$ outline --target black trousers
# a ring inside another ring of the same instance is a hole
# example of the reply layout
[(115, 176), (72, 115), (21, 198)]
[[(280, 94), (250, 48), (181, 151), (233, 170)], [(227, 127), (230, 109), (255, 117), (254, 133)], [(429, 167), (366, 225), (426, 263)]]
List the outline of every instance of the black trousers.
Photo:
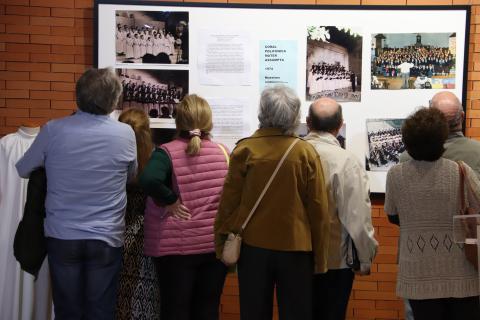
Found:
[(349, 269), (336, 269), (334, 270), (329, 270), (327, 273), (314, 275), (313, 280), (313, 320), (343, 320), (346, 316), (346, 311), (354, 279), (354, 273)]
[(292, 252), (269, 250), (243, 244), (240, 259), (238, 265), (238, 271), (240, 298), (240, 315), (242, 320), (271, 320), (273, 311), (273, 300), (274, 288), (276, 288), (277, 301), (280, 320), (311, 320), (313, 259), (311, 252)]
[(214, 253), (207, 254), (185, 255), (176, 255), (160, 257), (154, 259), (158, 275), (160, 290), (160, 311), (162, 320), (215, 320), (219, 319), (219, 310), (220, 300), (227, 271), (226, 267), (221, 261), (216, 258)]
[(478, 296), (473, 297), (461, 298), (428, 299), (424, 300), (409, 300), (413, 311), (414, 319), (417, 320), (476, 320), (480, 319), (480, 300)]

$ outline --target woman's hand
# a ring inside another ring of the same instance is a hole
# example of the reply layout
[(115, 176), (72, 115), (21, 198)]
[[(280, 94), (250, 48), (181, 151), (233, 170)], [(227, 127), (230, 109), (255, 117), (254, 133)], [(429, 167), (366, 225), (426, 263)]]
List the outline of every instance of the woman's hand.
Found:
[(181, 204), (179, 199), (176, 199), (178, 200), (174, 203), (170, 205), (165, 206), (167, 213), (171, 214), (174, 217), (183, 220), (190, 220), (191, 216), (190, 212), (188, 208), (182, 204)]

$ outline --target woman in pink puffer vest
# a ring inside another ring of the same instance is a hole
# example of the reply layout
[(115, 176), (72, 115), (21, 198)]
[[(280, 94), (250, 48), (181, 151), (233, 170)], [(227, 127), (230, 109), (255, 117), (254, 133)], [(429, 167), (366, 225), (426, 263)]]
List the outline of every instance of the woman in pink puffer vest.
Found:
[(225, 177), (228, 169), (228, 154), (225, 147), (210, 140), (210, 132), (212, 128), (212, 114), (208, 103), (203, 99), (195, 95), (187, 95), (176, 108), (176, 117), (177, 139), (158, 147), (153, 153), (139, 180), (149, 198), (147, 200), (144, 225), (144, 254), (154, 258), (159, 280), (161, 301), (161, 320), (185, 320), (196, 319), (213, 320), (218, 319), (219, 304), (226, 273), (226, 266), (214, 256), (213, 226)]

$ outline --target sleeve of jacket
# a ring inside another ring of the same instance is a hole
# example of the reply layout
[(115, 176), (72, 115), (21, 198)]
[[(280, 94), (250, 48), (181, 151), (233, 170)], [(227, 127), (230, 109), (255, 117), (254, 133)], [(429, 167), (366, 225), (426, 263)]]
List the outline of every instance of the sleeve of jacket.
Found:
[(338, 217), (352, 239), (356, 247), (359, 259), (361, 264), (369, 267), (375, 256), (377, 251), (378, 243), (374, 237), (374, 229), (372, 224), (371, 211), (371, 205), (369, 195), (369, 183), (367, 174), (358, 163), (355, 163), (334, 178), (335, 189), (335, 201), (337, 205), (338, 213)]
[(307, 212), (311, 226), (312, 246), (315, 262), (315, 273), (325, 273), (327, 270), (329, 239), (330, 225), (330, 220), (328, 210), (328, 195), (321, 163), (320, 159), (314, 149), (313, 152), (309, 167), (307, 186), (308, 193), (307, 206)]
[(241, 200), (246, 173), (246, 165), (244, 157), (240, 153), (237, 147), (231, 154), (228, 172), (224, 181), (224, 185), (214, 225), (214, 237), (216, 254), (219, 259), (223, 249), (223, 245), (226, 238), (226, 234), (229, 232), (236, 232), (240, 230), (226, 230), (229, 228), (225, 224), (227, 220), (239, 206)]

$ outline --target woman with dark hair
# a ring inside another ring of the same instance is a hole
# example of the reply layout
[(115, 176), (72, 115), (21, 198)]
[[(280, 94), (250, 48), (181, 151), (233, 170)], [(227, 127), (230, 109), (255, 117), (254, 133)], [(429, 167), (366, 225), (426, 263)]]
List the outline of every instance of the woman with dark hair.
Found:
[[(409, 300), (416, 320), (445, 319), (480, 320), (479, 287), (478, 276), (474, 268), (466, 259), (463, 247), (454, 243), (452, 222), (453, 216), (460, 213), (460, 184), (459, 163), (441, 157), (444, 151), (444, 145), (449, 131), (447, 122), (443, 114), (436, 108), (422, 108), (406, 119), (402, 128), (403, 141), (408, 153), (413, 159), (392, 167), (388, 173), (385, 201), (385, 210), (391, 223), (400, 224), (399, 267), (397, 282), (397, 295)], [(467, 173), (465, 179), (469, 181), (475, 193), (480, 196), (480, 183), (473, 170), (464, 163), (461, 163)]]
[[(125, 218), (125, 241), (123, 255), (123, 268), (120, 274), (116, 319), (122, 320), (135, 319), (142, 319), (149, 320), (159, 319), (159, 293), (154, 265), (151, 258), (143, 255), (143, 239), (144, 235), (143, 216), (145, 209), (146, 196), (139, 186), (136, 178), (127, 185), (127, 204)], [(137, 177), (142, 173), (151, 155), (154, 148), (151, 135), (149, 119), (145, 112), (139, 109), (130, 109), (121, 113), (118, 120), (131, 126), (135, 134), (137, 149), (138, 172)]]

